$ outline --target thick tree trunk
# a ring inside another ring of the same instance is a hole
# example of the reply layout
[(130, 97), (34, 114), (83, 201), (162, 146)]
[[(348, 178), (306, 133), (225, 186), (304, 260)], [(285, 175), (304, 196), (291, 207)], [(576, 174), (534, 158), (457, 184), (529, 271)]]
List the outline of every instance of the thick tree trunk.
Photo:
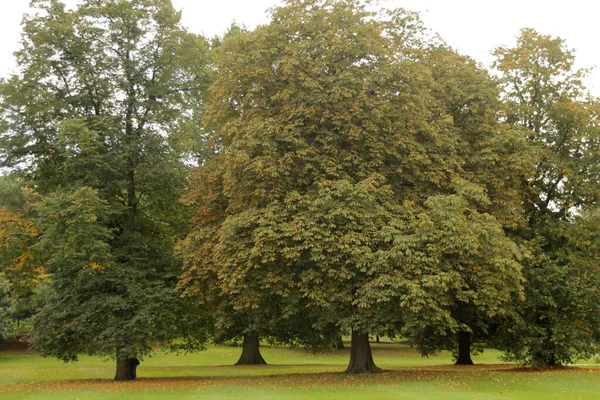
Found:
[(135, 380), (137, 377), (137, 367), (140, 363), (138, 359), (120, 355), (117, 350), (117, 359), (115, 381), (126, 381)]
[(244, 335), (242, 356), (241, 356), (235, 365), (262, 365), (267, 364), (260, 353), (259, 342), (259, 335), (255, 333), (250, 334), (246, 334)]
[(470, 333), (466, 331), (459, 331), (458, 336), (458, 357), (455, 365), (472, 365), (474, 364), (471, 358), (470, 351), (470, 345), (471, 347), (470, 338)]
[(380, 343), (380, 339), (379, 335), (376, 335), (376, 343)]
[(376, 373), (382, 370), (376, 366), (373, 360), (369, 341), (369, 337), (367, 333), (361, 333), (357, 331), (352, 331), (352, 335), (350, 357), (350, 362), (345, 372), (348, 373)]

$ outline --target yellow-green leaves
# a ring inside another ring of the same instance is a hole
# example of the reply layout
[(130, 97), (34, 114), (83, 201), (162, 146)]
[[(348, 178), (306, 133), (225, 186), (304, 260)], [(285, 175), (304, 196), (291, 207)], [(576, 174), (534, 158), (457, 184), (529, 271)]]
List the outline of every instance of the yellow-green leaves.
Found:
[[(501, 223), (492, 215), (497, 205), (513, 210), (507, 220), (522, 224), (519, 198), (508, 181), (520, 171), (502, 162), (499, 169), (487, 161), (512, 132), (497, 122), (499, 106), (493, 81), (473, 63), (426, 37), (416, 15), (400, 10), (371, 11), (360, 1), (291, 1), (274, 10), (269, 24), (227, 37), (216, 51), (217, 76), (205, 122), (214, 129), (215, 143), (219, 143), (220, 155), (194, 174), (187, 203), (196, 207), (193, 230), (181, 247), (186, 263), (181, 283), (187, 294), (212, 299), (231, 320), (276, 321), (278, 316), (260, 313), (299, 297), (295, 310), (320, 316), (310, 322), (320, 326), (325, 320), (344, 328), (383, 331), (407, 322), (437, 323), (452, 329), (462, 323), (453, 311), (463, 303), (485, 315), (497, 315), (510, 296), (520, 291), (520, 271), (513, 243), (504, 236)], [(517, 139), (505, 153), (518, 160), (519, 151)]]

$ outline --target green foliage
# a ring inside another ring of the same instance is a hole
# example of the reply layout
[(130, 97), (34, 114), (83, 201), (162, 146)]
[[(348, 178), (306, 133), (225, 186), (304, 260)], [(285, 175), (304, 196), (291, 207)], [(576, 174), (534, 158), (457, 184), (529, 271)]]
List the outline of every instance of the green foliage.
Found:
[(41, 199), (37, 207), (40, 238), (35, 248), (44, 255), (51, 281), (40, 295), (39, 310), (34, 319), (33, 345), (44, 354), (56, 356), (66, 361), (76, 359), (79, 352), (112, 356), (118, 351), (122, 355), (132, 357), (149, 354), (152, 344), (183, 336), (190, 338), (187, 349), (200, 349), (207, 336), (205, 314), (189, 300), (180, 300), (174, 286), (181, 262), (172, 256), (176, 241), (185, 235), (185, 211), (178, 201), (186, 186), (187, 162), (202, 163), (210, 154), (204, 151), (205, 134), (199, 126), (206, 89), (211, 80), (208, 42), (202, 37), (185, 31), (180, 25), (180, 15), (167, 0), (86, 0), (69, 10), (58, 0), (37, 0), (32, 3), (37, 12), (24, 18), (22, 48), (16, 53), (20, 72), (2, 86), (2, 114), (6, 124), (0, 140), (4, 165), (20, 170)]
[(597, 100), (586, 96), (581, 80), (586, 70), (574, 70), (574, 55), (565, 45), (563, 40), (540, 34), (529, 28), (521, 31), (515, 48), (500, 48), (496, 50), (497, 61), (495, 66), (501, 73), (505, 96), (508, 101), (507, 114), (508, 122), (529, 129), (529, 139), (537, 153), (534, 178), (527, 183), (528, 203), (531, 209), (530, 228), (519, 233), (530, 254), (524, 261), (525, 292), (526, 302), (516, 302), (511, 312), (513, 316), (511, 323), (502, 325), (502, 345), (507, 351), (507, 358), (526, 364), (541, 366), (574, 363), (578, 358), (591, 356), (597, 351), (599, 299), (597, 295), (598, 270), (597, 266), (598, 248), (590, 244), (597, 240), (597, 231), (589, 229), (597, 219), (594, 215), (600, 191), (600, 132), (597, 119)]
[(522, 199), (510, 178), (525, 176), (524, 143), (520, 134), (497, 122), (496, 92), (488, 76), (470, 63), (427, 37), (416, 15), (402, 10), (384, 10), (372, 14), (360, 1), (291, 1), (274, 10), (270, 24), (224, 39), (215, 56), (218, 73), (206, 114), (221, 154), (194, 173), (186, 202), (195, 208), (192, 230), (180, 248), (186, 260), (180, 284), (188, 295), (204, 298), (243, 315), (257, 315), (277, 304), (285, 316), (307, 306), (315, 317), (307, 320), (317, 328), (334, 324), (343, 330), (385, 332), (402, 324), (415, 327), (430, 324), (454, 331), (463, 324), (451, 310), (467, 304), (489, 316), (500, 314), (509, 298), (520, 293), (521, 277), (515, 244), (503, 234), (503, 226), (523, 226)]
[[(61, 192), (47, 197), (37, 205), (41, 225), (44, 229), (36, 246), (39, 251), (49, 255), (46, 263), (52, 282), (39, 294), (40, 308), (33, 318), (32, 347), (45, 355), (53, 355), (65, 361), (77, 360), (79, 353), (115, 356), (115, 349), (140, 357), (151, 353), (153, 344), (169, 342), (174, 337), (188, 336), (200, 339), (205, 335), (202, 310), (189, 310), (190, 303), (180, 302), (172, 284), (176, 271), (168, 255), (157, 253), (161, 248), (149, 238), (137, 236), (123, 243), (116, 249), (110, 244), (115, 240), (114, 231), (106, 227), (103, 219), (110, 220), (113, 213), (105, 201), (99, 198), (97, 191), (84, 187), (72, 192)], [(191, 325), (197, 330), (192, 336)], [(153, 259), (151, 267), (145, 264)]]
[(24, 182), (13, 174), (0, 177), (0, 273), (4, 274), (10, 284), (10, 290), (7, 294), (13, 303), (13, 317), (22, 320), (30, 316), (33, 310), (33, 302), (32, 298), (36, 289), (45, 278), (45, 272), (38, 255), (31, 247), (39, 232), (39, 228), (33, 220), (33, 214), (31, 205), (36, 199), (35, 193), (24, 187)]
[(527, 302), (518, 304), (515, 310), (517, 314), (510, 324), (505, 324), (501, 327), (503, 340), (500, 345), (507, 350), (506, 359), (524, 364), (539, 366), (573, 364), (579, 359), (592, 357), (597, 353), (600, 336), (600, 297), (597, 284), (600, 274), (598, 263), (600, 252), (598, 247), (597, 216), (586, 214), (568, 222), (546, 222), (543, 226), (536, 225), (536, 236), (529, 242), (531, 255), (524, 264), (524, 274), (527, 281), (525, 288)]
[(5, 209), (11, 212), (21, 212), (26, 211), (28, 205), (31, 201), (31, 196), (25, 189), (23, 180), (15, 174), (9, 174), (7, 175), (0, 176), (0, 205)]
[(543, 219), (550, 215), (560, 218), (568, 217), (579, 207), (596, 204), (599, 195), (600, 167), (598, 161), (600, 149), (597, 100), (586, 96), (586, 90), (581, 81), (587, 70), (574, 70), (574, 53), (565, 46), (563, 39), (540, 34), (531, 29), (523, 29), (514, 48), (498, 48), (495, 52), (497, 59), (495, 66), (502, 74), (501, 80), (508, 105), (507, 116), (509, 123), (529, 129), (529, 140), (537, 149), (538, 155), (534, 180), (530, 185), (531, 195), (529, 199), (534, 217), (538, 215)]
[(16, 331), (16, 325), (13, 317), (14, 311), (14, 301), (10, 294), (10, 283), (3, 273), (0, 273), (0, 350), (2, 350), (4, 339), (12, 337)]

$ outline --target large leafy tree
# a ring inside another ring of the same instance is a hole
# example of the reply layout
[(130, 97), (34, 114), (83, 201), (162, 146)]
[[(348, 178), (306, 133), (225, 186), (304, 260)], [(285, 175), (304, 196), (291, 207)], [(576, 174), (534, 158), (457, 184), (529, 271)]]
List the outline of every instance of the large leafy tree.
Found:
[[(239, 241), (252, 239), (242, 238), (236, 224), (244, 222), (233, 221), (223, 228), (223, 218), (227, 215), (227, 197), (223, 189), (224, 167), (221, 154), (206, 165), (193, 170), (190, 189), (184, 199), (186, 204), (194, 209), (192, 221), (193, 231), (180, 246), (180, 252), (186, 257), (188, 266), (181, 278), (180, 284), (186, 296), (195, 298), (208, 309), (212, 310), (216, 329), (214, 338), (217, 343), (242, 339), (244, 348), (236, 365), (266, 364), (260, 352), (260, 341), (265, 339), (272, 342), (304, 346), (315, 348), (331, 345), (339, 332), (332, 329), (332, 323), (314, 324), (322, 315), (306, 308), (307, 303), (300, 294), (289, 290), (293, 277), (277, 277), (272, 270), (256, 271), (250, 276), (231, 275), (221, 268), (231, 262), (229, 257), (239, 257), (239, 262), (244, 262), (245, 255)], [(231, 230), (224, 233), (221, 243), (218, 237), (222, 229)], [(217, 252), (213, 246), (218, 246)]]
[(515, 304), (515, 315), (519, 316), (516, 326), (505, 327), (506, 346), (509, 357), (524, 363), (544, 366), (570, 363), (594, 353), (597, 345), (598, 321), (596, 286), (597, 268), (583, 259), (583, 246), (592, 260), (597, 257), (587, 244), (591, 238), (586, 238), (585, 222), (577, 216), (588, 214), (596, 208), (600, 191), (600, 127), (598, 123), (598, 100), (588, 96), (581, 80), (587, 71), (574, 69), (574, 53), (566, 47), (562, 39), (540, 34), (533, 29), (523, 29), (515, 47), (499, 47), (495, 52), (497, 59), (495, 66), (500, 72), (507, 104), (507, 122), (528, 129), (530, 142), (538, 152), (534, 178), (529, 182), (527, 203), (530, 209), (529, 229), (522, 231), (520, 236), (530, 248), (531, 256), (527, 258), (524, 270), (526, 281), (526, 301)]
[[(2, 109), (5, 125), (1, 140), (4, 165), (19, 169), (44, 200), (38, 209), (41, 233), (40, 249), (46, 254), (51, 283), (45, 293), (32, 335), (33, 346), (41, 352), (67, 361), (75, 360), (80, 351), (117, 358), (117, 380), (132, 379), (136, 360), (150, 353), (152, 343), (195, 332), (201, 342), (205, 331), (201, 325), (189, 330), (193, 317), (187, 311), (192, 305), (181, 301), (173, 286), (180, 263), (173, 257), (174, 244), (186, 231), (179, 199), (184, 188), (187, 171), (184, 161), (200, 156), (203, 134), (197, 128), (202, 109), (203, 92), (209, 82), (208, 55), (209, 46), (204, 38), (187, 32), (179, 25), (180, 17), (168, 0), (83, 0), (72, 10), (57, 0), (35, 0), (31, 3), (37, 12), (24, 18), (22, 48), (16, 54), (20, 72), (2, 86)], [(196, 323), (201, 324), (202, 314), (198, 313)]]
[[(431, 70), (423, 60), (430, 44), (416, 16), (401, 10), (368, 11), (359, 1), (290, 1), (274, 11), (270, 24), (223, 41), (217, 60), (218, 75), (207, 114), (221, 154), (197, 171), (188, 200), (196, 209), (192, 231), (182, 246), (186, 261), (181, 283), (188, 295), (208, 295), (241, 312), (267, 312), (274, 301), (315, 310), (319, 318), (315, 326), (333, 324), (353, 333), (349, 373), (378, 371), (371, 356), (367, 334), (392, 330), (401, 324), (424, 325), (455, 331), (465, 327), (450, 310), (456, 302), (468, 303), (493, 316), (519, 289), (520, 274), (513, 243), (505, 236), (500, 221), (485, 212), (493, 207), (484, 191), (493, 176), (464, 171), (465, 164), (476, 168), (472, 155), (445, 105), (434, 93), (438, 86)], [(481, 132), (502, 135), (506, 132), (495, 126)], [(468, 119), (471, 110), (468, 103), (459, 105)]]
[[(523, 129), (516, 129), (505, 123), (498, 123), (504, 111), (498, 96), (500, 88), (484, 69), (478, 67), (474, 61), (453, 51), (442, 43), (429, 48), (421, 59), (430, 69), (435, 81), (433, 92), (447, 116), (452, 122), (451, 126), (457, 137), (457, 151), (462, 160), (461, 175), (470, 182), (477, 183), (486, 195), (477, 197), (477, 209), (493, 216), (507, 232), (513, 232), (526, 226), (526, 209), (523, 205), (526, 197), (523, 190), (525, 181), (532, 174), (530, 150)], [(449, 326), (439, 330), (434, 326), (409, 326), (406, 333), (414, 335), (422, 352), (426, 354), (442, 349), (457, 350), (457, 335), (458, 341), (457, 364), (473, 364), (470, 355), (470, 345), (473, 340), (486, 340), (493, 329), (505, 315), (502, 311), (490, 313), (484, 310), (475, 302), (464, 301), (457, 297), (450, 306), (453, 317), (462, 325), (457, 334)], [(476, 220), (472, 220), (452, 234), (458, 244), (461, 240), (485, 243), (479, 236), (485, 229)], [(481, 265), (476, 254), (469, 254), (466, 259)], [(511, 276), (512, 285), (518, 285), (518, 276)], [(438, 232), (444, 232), (443, 228), (437, 227)], [(461, 256), (453, 256), (457, 261)], [(480, 226), (472, 231), (473, 226)]]

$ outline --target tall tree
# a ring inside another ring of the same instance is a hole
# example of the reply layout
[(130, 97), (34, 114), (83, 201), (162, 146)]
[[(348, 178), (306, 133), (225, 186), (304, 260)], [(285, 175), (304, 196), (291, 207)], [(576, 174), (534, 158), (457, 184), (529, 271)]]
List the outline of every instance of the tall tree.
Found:
[[(269, 302), (289, 303), (291, 299), (303, 299), (296, 304), (320, 311), (321, 324), (333, 323), (345, 331), (352, 331), (351, 358), (347, 373), (378, 372), (370, 352), (368, 334), (388, 331), (403, 322), (420, 323), (457, 329), (461, 325), (447, 308), (457, 297), (490, 313), (498, 312), (511, 294), (519, 291), (520, 274), (513, 243), (505, 237), (500, 223), (483, 209), (489, 201), (482, 186), (461, 169), (466, 160), (460, 151), (461, 140), (445, 107), (432, 93), (436, 86), (431, 70), (422, 62), (428, 40), (416, 15), (400, 10), (369, 11), (360, 1), (303, 1), (290, 1), (274, 10), (270, 24), (223, 41), (217, 60), (218, 76), (207, 111), (208, 121), (214, 129), (222, 154), (199, 170), (190, 202), (197, 207), (192, 231), (182, 247), (187, 260), (181, 283), (190, 295), (205, 293), (207, 286), (217, 291), (230, 306), (239, 310), (267, 310)], [(468, 227), (471, 220), (482, 231), (467, 229), (459, 236), (455, 226)]]
[[(503, 106), (498, 97), (500, 88), (487, 71), (477, 66), (473, 60), (459, 54), (441, 43), (429, 48), (422, 60), (430, 69), (435, 81), (433, 93), (452, 122), (451, 126), (457, 137), (457, 151), (462, 160), (461, 175), (470, 182), (477, 183), (485, 194), (474, 204), (479, 212), (491, 214), (508, 233), (520, 229), (526, 225), (527, 208), (523, 206), (525, 202), (524, 182), (532, 175), (530, 150), (524, 130), (512, 127), (508, 124), (499, 122), (503, 113)], [(491, 313), (474, 302), (465, 301), (457, 297), (452, 302), (451, 313), (460, 326), (440, 328), (433, 326), (406, 326), (407, 334), (414, 336), (422, 352), (428, 354), (444, 349), (457, 351), (457, 364), (471, 364), (470, 345), (473, 339), (484, 340), (489, 337), (489, 328), (497, 325), (504, 314), (502, 308)], [(465, 235), (477, 222), (473, 220), (454, 234), (458, 237)], [(518, 286), (518, 275), (501, 278), (512, 280), (512, 286)], [(480, 263), (474, 253), (467, 257), (472, 262)], [(474, 231), (471, 240), (483, 243)], [(521, 292), (517, 291), (513, 293), (518, 297)]]
[[(32, 0), (37, 13), (24, 17), (22, 48), (15, 54), (21, 72), (2, 86), (2, 110), (6, 128), (2, 135), (3, 164), (21, 170), (44, 200), (39, 208), (42, 240), (38, 247), (44, 249), (52, 278), (32, 333), (32, 344), (41, 352), (67, 361), (76, 359), (80, 351), (117, 358), (116, 380), (133, 379), (136, 360), (149, 353), (153, 343), (178, 335), (188, 335), (192, 320), (202, 323), (202, 312), (195, 317), (183, 312), (192, 306), (178, 298), (174, 285), (180, 262), (173, 257), (173, 248), (178, 237), (185, 235), (185, 223), (178, 199), (183, 191), (188, 170), (184, 163), (197, 153), (203, 137), (197, 126), (210, 73), (207, 41), (202, 37), (188, 33), (180, 26), (180, 14), (174, 10), (169, 0), (83, 0), (75, 9), (68, 9), (59, 0)], [(205, 331), (200, 324), (195, 331), (200, 341), (204, 340)], [(88, 248), (84, 244), (85, 235), (89, 236)]]
[(529, 182), (527, 203), (530, 207), (529, 229), (523, 231), (520, 235), (530, 249), (531, 256), (527, 258), (524, 270), (526, 281), (526, 302), (516, 303), (514, 311), (519, 318), (516, 326), (504, 327), (508, 357), (524, 363), (544, 366), (571, 363), (595, 351), (598, 321), (594, 277), (596, 273), (594, 268), (587, 270), (588, 263), (582, 263), (581, 250), (575, 243), (584, 243), (589, 240), (578, 239), (582, 233), (577, 215), (588, 213), (596, 208), (600, 194), (600, 127), (598, 123), (599, 101), (588, 96), (581, 80), (587, 71), (574, 69), (575, 56), (562, 39), (540, 34), (533, 29), (524, 29), (518, 37), (516, 46), (498, 48), (495, 52), (497, 59), (495, 66), (500, 72), (507, 104), (507, 122), (529, 129), (529, 139), (538, 154), (534, 179)]

